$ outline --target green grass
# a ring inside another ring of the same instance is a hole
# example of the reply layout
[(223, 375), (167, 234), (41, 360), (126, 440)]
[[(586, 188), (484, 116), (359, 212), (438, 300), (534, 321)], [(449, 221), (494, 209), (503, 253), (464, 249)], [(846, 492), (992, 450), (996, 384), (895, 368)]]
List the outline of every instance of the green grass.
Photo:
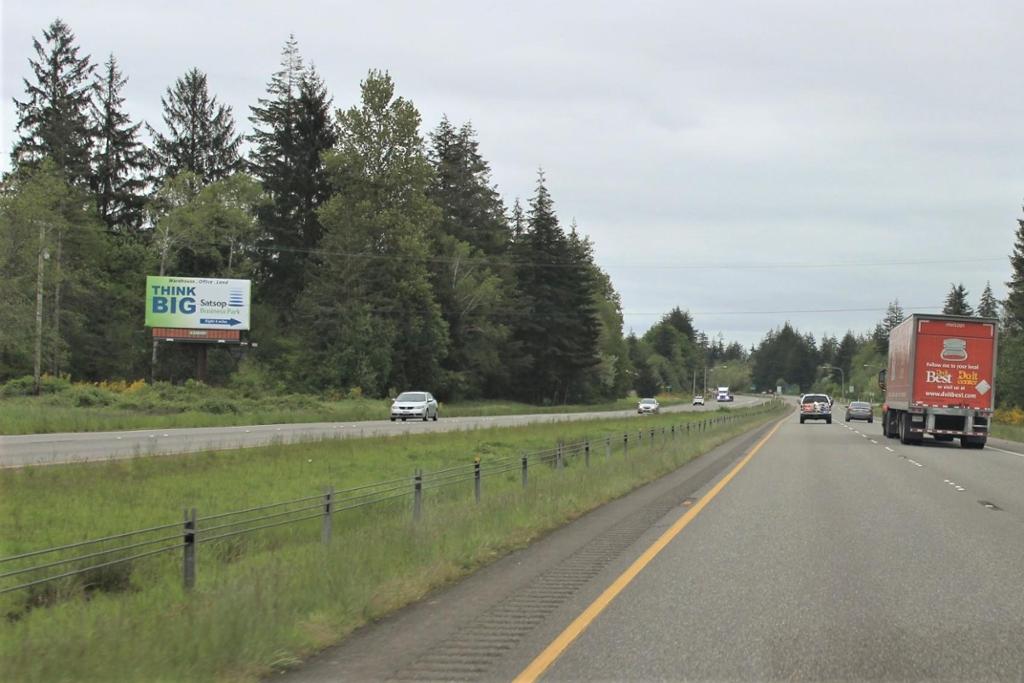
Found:
[(993, 423), (992, 428), (992, 436), (1003, 439), (1019, 442), (1024, 442), (1024, 425), (1016, 425), (997, 423)]
[[(531, 466), (529, 488), (522, 490), (517, 472), (485, 478), (482, 505), (473, 505), (471, 485), (426, 492), (422, 522), (412, 523), (407, 499), (336, 516), (332, 544), (321, 546), (317, 519), (199, 548), (199, 584), (190, 596), (180, 586), (179, 556), (141, 562), (89, 598), (67, 594), (53, 605), (25, 611), (24, 595), (0, 595), (0, 612), (17, 615), (0, 624), (0, 668), (10, 680), (252, 680), (288, 666), (366, 623), (410, 602), (591, 509), (673, 469), (722, 442), (779, 414), (754, 414), (748, 408), (728, 411), (741, 417), (685, 439), (658, 439), (653, 447), (632, 445), (627, 459), (619, 445), (609, 460), (596, 448), (590, 469), (575, 460), (562, 472), (545, 466)], [(0, 471), (0, 555), (180, 519), (181, 508), (195, 505), (204, 514), (315, 493), (329, 482), (339, 488), (459, 464), (550, 447), (552, 443), (696, 420), (694, 415), (664, 415), (645, 419), (607, 420), (383, 439), (346, 440), (210, 454)]]
[[(19, 434), (105, 431), (158, 428), (231, 426), (236, 425), (377, 420), (387, 418), (391, 400), (357, 398), (325, 400), (305, 395), (287, 395), (263, 397), (244, 396), (230, 390), (205, 387), (176, 387), (151, 389), (148, 385), (133, 391), (113, 392), (86, 385), (75, 385), (71, 390), (37, 397), (18, 396), (0, 399), (0, 434)], [(635, 399), (625, 398), (600, 404), (539, 406), (509, 401), (483, 400), (441, 405), (441, 415), (449, 417), (622, 410), (635, 407)], [(681, 397), (663, 396), (661, 402), (667, 405), (684, 401)]]

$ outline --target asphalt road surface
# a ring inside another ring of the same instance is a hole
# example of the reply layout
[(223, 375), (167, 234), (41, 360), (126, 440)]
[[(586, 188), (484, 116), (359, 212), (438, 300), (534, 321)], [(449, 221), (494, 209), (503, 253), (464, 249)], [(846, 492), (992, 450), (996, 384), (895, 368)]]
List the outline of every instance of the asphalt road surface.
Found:
[[(438, 422), (392, 422), (388, 420), (349, 422), (310, 423), (194, 428), (155, 429), (112, 432), (87, 432), (0, 436), (0, 468), (126, 458), (143, 456), (243, 448), (279, 443), (295, 443), (325, 439), (398, 435), (423, 432), (440, 432), (602, 418), (637, 416), (635, 410), (478, 417), (447, 418), (442, 415)], [(692, 407), (686, 404), (662, 407), (662, 413), (694, 410), (715, 411), (720, 405), (711, 400), (705, 407)], [(743, 406), (761, 402), (759, 398), (739, 396), (730, 406)]]
[(605, 506), (526, 549), (501, 560), (463, 582), (360, 632), (283, 679), (294, 681), (369, 680), (641, 680), (1024, 680), (1024, 446), (1001, 441), (979, 452), (929, 441), (917, 447), (881, 437), (878, 424), (800, 422), (793, 412), (748, 460), (744, 458), (769, 429), (732, 441), (657, 482)]

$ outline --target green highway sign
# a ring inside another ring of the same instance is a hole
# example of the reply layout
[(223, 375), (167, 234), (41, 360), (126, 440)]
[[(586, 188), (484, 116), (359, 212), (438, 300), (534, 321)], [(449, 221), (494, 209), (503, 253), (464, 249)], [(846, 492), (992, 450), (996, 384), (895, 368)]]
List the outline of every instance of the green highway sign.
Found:
[(145, 326), (153, 327), (204, 329), (229, 329), (250, 330), (251, 281), (219, 278), (194, 278), (167, 276), (147, 276)]

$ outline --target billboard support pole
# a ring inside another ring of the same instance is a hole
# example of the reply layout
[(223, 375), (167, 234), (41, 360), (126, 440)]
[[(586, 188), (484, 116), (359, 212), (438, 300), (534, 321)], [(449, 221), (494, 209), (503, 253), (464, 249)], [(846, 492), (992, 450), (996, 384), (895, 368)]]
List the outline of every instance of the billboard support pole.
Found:
[(196, 379), (198, 382), (207, 383), (208, 372), (208, 357), (207, 353), (208, 345), (204, 344), (193, 344), (196, 350)]

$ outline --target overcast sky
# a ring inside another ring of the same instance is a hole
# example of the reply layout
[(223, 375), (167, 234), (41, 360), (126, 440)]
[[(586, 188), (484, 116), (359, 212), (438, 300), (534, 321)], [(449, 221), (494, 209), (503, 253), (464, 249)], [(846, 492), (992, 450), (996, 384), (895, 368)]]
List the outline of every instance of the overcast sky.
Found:
[(212, 92), (233, 107), (239, 129), (249, 132), (249, 105), (262, 95), (288, 34), (294, 32), (305, 60), (315, 63), (339, 107), (356, 102), (359, 81), (370, 68), (389, 69), (401, 94), (416, 103), (429, 130), (444, 113), (457, 122), (471, 119), (504, 198), (530, 197), (541, 165), (565, 225), (573, 216), (595, 242), (597, 259), (622, 295), (627, 327), (641, 333), (674, 305), (692, 311), (699, 329), (750, 345), (785, 320), (816, 336), (871, 329), (896, 297), (910, 311), (938, 307), (954, 281), (966, 284), (973, 305), (988, 279), (1002, 298), (1014, 232), (1024, 198), (1024, 90), (1020, 31), (1024, 23), (1024, 1), (830, 2), (518, 2), (514, 3), (456, 2), (91, 2), (2, 0), (2, 147), (5, 169), (14, 127), (13, 97), (22, 97), (32, 39), (57, 16), (70, 23), (84, 52), (100, 63), (112, 51), (130, 79), (125, 91), (130, 116), (161, 126), (159, 98), (168, 85), (194, 65), (207, 73)]

